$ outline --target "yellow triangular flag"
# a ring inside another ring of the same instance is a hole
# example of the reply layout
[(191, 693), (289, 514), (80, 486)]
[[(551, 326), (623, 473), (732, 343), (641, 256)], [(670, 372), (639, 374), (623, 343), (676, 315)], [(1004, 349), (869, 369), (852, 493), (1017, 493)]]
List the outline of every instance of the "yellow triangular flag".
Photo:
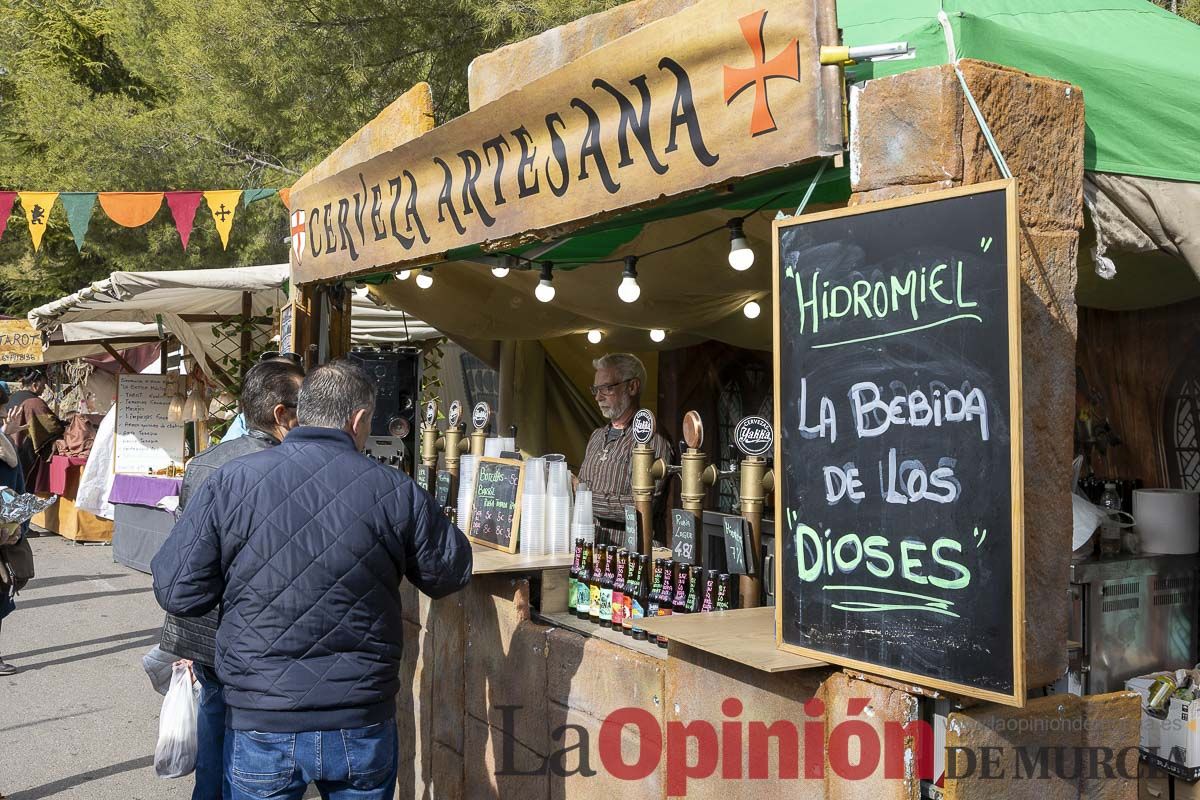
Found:
[(217, 191), (205, 191), (204, 196), (214, 220), (223, 245), (223, 249), (227, 249), (228, 239), (231, 230), (236, 209), (242, 194), (241, 190), (221, 190)]
[(18, 192), (24, 210), (29, 230), (34, 246), (35, 252), (39, 250), (41, 242), (47, 226), (49, 215), (58, 196), (58, 192)]

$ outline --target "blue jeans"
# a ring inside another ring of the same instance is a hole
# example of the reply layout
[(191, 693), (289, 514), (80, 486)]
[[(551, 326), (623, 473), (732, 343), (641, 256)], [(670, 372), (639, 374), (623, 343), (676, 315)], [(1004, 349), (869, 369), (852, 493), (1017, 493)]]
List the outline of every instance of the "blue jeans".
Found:
[(191, 800), (230, 800), (232, 795), (224, 767), (225, 753), (225, 726), (226, 706), (223, 699), (221, 686), (214, 670), (193, 661), (193, 669), (201, 688), (197, 729), (198, 748), (195, 773), (195, 785)]
[(390, 720), (361, 728), (297, 733), (273, 733), (237, 730), (229, 732), (233, 742), (226, 769), (232, 787), (232, 800), (258, 800), (263, 797), (278, 800), (301, 800), (309, 783), (316, 783), (322, 797), (328, 800), (392, 800), (396, 787), (398, 758), (397, 729), (394, 721)]

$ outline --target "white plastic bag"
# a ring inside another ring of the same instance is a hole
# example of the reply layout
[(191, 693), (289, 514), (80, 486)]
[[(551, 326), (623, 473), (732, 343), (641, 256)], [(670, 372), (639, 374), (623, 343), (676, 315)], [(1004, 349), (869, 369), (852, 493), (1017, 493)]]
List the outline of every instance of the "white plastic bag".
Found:
[(184, 777), (194, 771), (198, 747), (197, 737), (199, 685), (193, 682), (189, 667), (183, 664), (176, 664), (173, 669), (170, 687), (164, 700), (160, 715), (158, 740), (155, 753), (154, 766), (158, 777), (170, 778)]

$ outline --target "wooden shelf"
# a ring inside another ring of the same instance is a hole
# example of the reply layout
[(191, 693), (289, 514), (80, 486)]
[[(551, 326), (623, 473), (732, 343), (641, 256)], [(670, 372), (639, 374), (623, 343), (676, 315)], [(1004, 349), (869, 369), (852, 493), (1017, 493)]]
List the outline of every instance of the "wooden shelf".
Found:
[(564, 613), (535, 613), (534, 619), (595, 638), (604, 640), (664, 661), (667, 656), (667, 650), (659, 647), (652, 641), (642, 641), (590, 622), (586, 622), (570, 614)]
[(477, 575), (516, 572), (534, 572), (549, 569), (570, 568), (573, 558), (573, 553), (538, 556), (530, 556), (519, 552), (512, 554), (479, 545), (473, 545), (473, 574)]
[(650, 633), (662, 633), (672, 642), (689, 646), (767, 672), (779, 672), (828, 666), (826, 663), (776, 649), (775, 640), (775, 610), (772, 606), (707, 613), (673, 615), (643, 620), (643, 627)]

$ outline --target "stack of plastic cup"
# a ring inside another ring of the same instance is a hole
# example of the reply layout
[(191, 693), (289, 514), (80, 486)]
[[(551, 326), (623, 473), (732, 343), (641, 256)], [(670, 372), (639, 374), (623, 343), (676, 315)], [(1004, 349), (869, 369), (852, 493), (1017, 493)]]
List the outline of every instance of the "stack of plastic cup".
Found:
[(512, 452), (516, 451), (515, 437), (504, 437), (500, 439), (500, 452)]
[(549, 463), (549, 473), (546, 492), (546, 539), (549, 553), (554, 554), (570, 553), (571, 491), (569, 475), (565, 461), (554, 461)]
[(538, 458), (526, 459), (521, 512), (519, 551), (525, 554), (539, 556), (547, 553), (547, 537), (546, 514), (547, 498), (545, 468), (545, 460)]
[(502, 450), (502, 440), (497, 437), (489, 437), (485, 440), (484, 457), (495, 458), (499, 458)]
[(592, 492), (585, 484), (579, 483), (575, 496), (571, 536), (572, 545), (575, 539), (582, 539), (588, 543), (594, 543), (595, 527), (592, 512)]
[(477, 463), (475, 454), (463, 454), (460, 459), (459, 485), (457, 503), (457, 523), (460, 528), (465, 530), (468, 524), (474, 493), (474, 485)]

